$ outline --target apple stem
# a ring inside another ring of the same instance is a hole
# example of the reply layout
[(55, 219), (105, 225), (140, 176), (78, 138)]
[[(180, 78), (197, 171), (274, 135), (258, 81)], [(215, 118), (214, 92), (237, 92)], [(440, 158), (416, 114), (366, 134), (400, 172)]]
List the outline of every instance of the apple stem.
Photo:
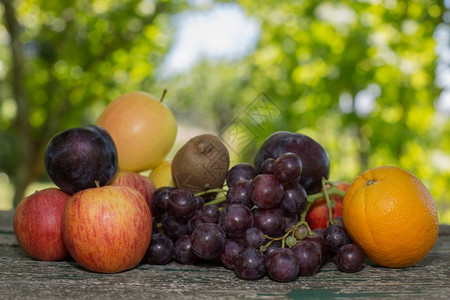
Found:
[(166, 94), (167, 94), (167, 89), (165, 89), (164, 88), (163, 93), (160, 99), (160, 102), (163, 102), (164, 99)]
[(94, 180), (95, 185), (98, 189), (100, 186), (100, 182), (98, 180)]

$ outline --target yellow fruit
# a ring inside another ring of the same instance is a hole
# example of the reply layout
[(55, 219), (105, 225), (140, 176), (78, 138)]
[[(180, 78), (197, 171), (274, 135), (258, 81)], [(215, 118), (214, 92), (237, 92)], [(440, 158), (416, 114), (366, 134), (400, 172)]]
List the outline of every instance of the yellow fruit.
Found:
[(119, 168), (126, 171), (139, 172), (152, 169), (163, 161), (172, 148), (176, 138), (177, 132), (177, 122), (171, 110), (159, 100), (147, 93), (138, 91), (124, 94), (108, 104), (97, 120), (97, 124), (105, 128), (114, 140), (118, 154)]
[(151, 179), (155, 186), (157, 188), (165, 186), (169, 186), (174, 187), (174, 184), (172, 178), (171, 165), (171, 161), (166, 160), (161, 163), (155, 168), (152, 171), (149, 176), (150, 180)]
[(396, 167), (382, 166), (365, 171), (352, 182), (343, 200), (342, 216), (344, 225), (352, 239), (363, 249), (367, 257), (378, 265), (393, 268), (401, 268), (410, 266), (423, 259), (433, 247), (438, 235), (438, 219), (435, 204), (430, 193), (422, 182), (409, 172)]

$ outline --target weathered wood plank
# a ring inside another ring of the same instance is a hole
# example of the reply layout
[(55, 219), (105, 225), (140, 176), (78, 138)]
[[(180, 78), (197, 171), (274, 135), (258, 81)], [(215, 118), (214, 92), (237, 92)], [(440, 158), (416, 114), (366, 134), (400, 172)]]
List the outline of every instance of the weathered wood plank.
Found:
[(73, 261), (53, 262), (43, 262), (32, 260), (19, 248), (10, 227), (0, 230), (0, 298), (5, 299), (55, 299), (70, 298), (93, 299), (99, 298), (128, 299), (250, 299), (340, 298), (357, 297), (371, 298), (375, 297), (408, 299), (417, 298), (447, 299), (450, 294), (450, 226), (441, 226), (438, 241), (430, 253), (424, 260), (409, 268), (401, 269), (390, 269), (373, 266), (370, 262), (366, 262), (364, 269), (354, 274), (348, 274), (338, 271), (334, 263), (330, 262), (323, 266), (320, 272), (310, 277), (299, 277), (296, 281), (288, 283), (275, 282), (266, 277), (256, 281), (248, 281), (237, 278), (233, 272), (221, 267), (204, 264), (195, 266), (172, 263), (165, 266), (155, 266), (144, 263), (134, 269), (117, 274), (99, 274), (86, 271)]

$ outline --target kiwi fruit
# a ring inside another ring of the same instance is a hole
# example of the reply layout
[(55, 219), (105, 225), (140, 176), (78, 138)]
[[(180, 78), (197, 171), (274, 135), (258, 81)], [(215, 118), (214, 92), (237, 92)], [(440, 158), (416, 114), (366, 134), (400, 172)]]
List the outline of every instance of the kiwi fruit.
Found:
[(192, 138), (181, 147), (176, 153), (173, 159), (171, 168), (173, 181), (177, 188), (186, 188), (192, 191), (194, 194), (200, 192), (222, 187), (226, 178), (230, 163), (229, 151), (217, 135), (207, 133), (196, 136)]

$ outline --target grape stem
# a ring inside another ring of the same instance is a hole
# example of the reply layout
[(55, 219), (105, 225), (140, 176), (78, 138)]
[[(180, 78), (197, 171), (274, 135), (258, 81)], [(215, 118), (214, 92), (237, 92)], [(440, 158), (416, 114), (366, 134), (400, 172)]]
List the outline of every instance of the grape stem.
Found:
[(215, 198), (215, 199), (204, 204), (205, 206), (208, 205), (212, 205), (219, 204), (225, 201), (226, 200), (226, 196), (222, 196)]
[[(308, 213), (314, 202), (320, 199), (325, 198), (328, 211), (329, 220), (330, 224), (337, 224), (337, 222), (332, 216), (332, 209), (335, 205), (335, 201), (329, 197), (336, 195), (344, 197), (346, 192), (336, 187), (334, 183), (326, 178), (322, 177), (321, 182), (322, 189), (321, 191), (307, 196), (307, 204), (304, 210), (300, 214), (300, 218), (298, 222), (290, 228), (286, 230), (286, 232), (283, 236), (274, 238), (266, 235), (264, 237), (270, 240), (264, 245), (261, 248), (263, 252), (270, 246), (273, 241), (282, 241), (282, 247), (285, 247), (286, 238), (290, 235), (292, 235), (298, 227), (303, 225), (307, 228), (309, 237), (315, 235), (306, 220), (306, 216)], [(200, 192), (195, 194), (195, 196), (201, 196), (210, 193), (222, 193), (222, 196), (218, 197), (213, 200), (206, 203), (203, 205), (210, 205), (219, 204), (226, 201), (226, 197), (227, 189), (220, 188), (216, 188)]]
[(306, 223), (308, 230), (309, 236), (314, 234), (310, 229), (306, 221), (306, 216), (309, 210), (314, 202), (319, 199), (325, 198), (328, 208), (329, 220), (332, 225), (338, 223), (333, 219), (332, 214), (332, 209), (335, 204), (334, 200), (330, 199), (330, 196), (337, 195), (343, 197), (345, 196), (345, 192), (336, 187), (332, 181), (326, 179), (323, 176), (321, 181), (322, 189), (320, 192), (313, 194), (307, 196), (307, 205), (301, 214), (299, 223), (301, 222)]
[(228, 191), (227, 189), (219, 188), (214, 188), (216, 189), (211, 189), (196, 193), (194, 196), (200, 196), (211, 193), (224, 193), (224, 194)]
[(270, 240), (270, 241), (261, 248), (267, 249), (273, 241), (282, 240), (282, 247), (285, 247), (285, 241), (288, 236), (293, 233), (298, 227), (303, 225), (307, 228), (309, 237), (310, 236), (316, 235), (311, 229), (306, 219), (307, 214), (314, 202), (320, 199), (325, 198), (327, 204), (329, 216), (329, 220), (330, 224), (337, 224), (337, 221), (334, 220), (332, 216), (332, 209), (335, 204), (334, 200), (329, 197), (335, 195), (341, 196), (345, 196), (345, 192), (336, 187), (333, 182), (330, 181), (323, 177), (321, 181), (322, 187), (321, 191), (307, 196), (307, 204), (305, 208), (300, 215), (300, 219), (297, 224), (288, 229), (284, 235), (277, 238), (273, 238), (266, 236), (265, 237)]

